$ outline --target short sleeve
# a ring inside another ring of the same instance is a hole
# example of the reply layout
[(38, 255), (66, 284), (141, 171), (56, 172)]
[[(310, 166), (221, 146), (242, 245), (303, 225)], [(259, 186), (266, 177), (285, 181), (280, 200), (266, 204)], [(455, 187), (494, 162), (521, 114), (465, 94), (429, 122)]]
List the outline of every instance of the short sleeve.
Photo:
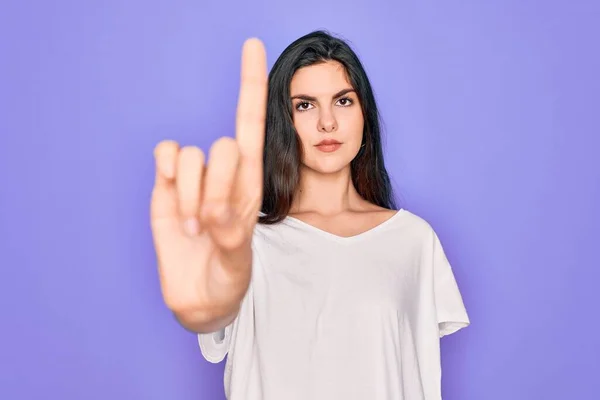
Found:
[(470, 320), (467, 312), (456, 280), (451, 266), (447, 258), (441, 243), (434, 231), (433, 256), (433, 272), (435, 305), (440, 337), (452, 334), (470, 325)]
[(198, 334), (198, 343), (203, 357), (208, 361), (212, 363), (218, 363), (223, 360), (228, 352), (231, 341), (231, 334), (235, 320), (225, 327), (218, 331), (210, 333), (202, 333)]
[[(201, 333), (197, 334), (197, 338), (200, 349), (203, 356), (206, 360), (212, 363), (218, 363), (224, 360), (226, 355), (232, 350), (236, 341), (240, 323), (247, 328), (249, 319), (252, 319), (253, 313), (253, 282), (251, 281), (244, 297), (242, 300), (237, 316), (225, 327), (215, 332), (207, 333)], [(254, 261), (253, 272), (256, 268), (256, 261)], [(246, 332), (243, 327), (242, 332)]]

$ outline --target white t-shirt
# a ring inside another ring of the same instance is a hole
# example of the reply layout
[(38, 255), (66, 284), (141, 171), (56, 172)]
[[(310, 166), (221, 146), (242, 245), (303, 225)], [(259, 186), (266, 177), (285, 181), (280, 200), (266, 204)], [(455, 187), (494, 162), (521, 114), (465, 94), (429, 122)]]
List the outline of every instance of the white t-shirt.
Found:
[(201, 352), (208, 361), (218, 363), (227, 355), (224, 377), (225, 393), (229, 400), (365, 400), (440, 400), (441, 396), (440, 338), (467, 326), (470, 322), (451, 268), (436, 234), (427, 221), (402, 208), (388, 220), (365, 233), (346, 238), (332, 234), (289, 216), (278, 225), (256, 225), (253, 241), (253, 266), (251, 282), (236, 319), (222, 331), (197, 335)]

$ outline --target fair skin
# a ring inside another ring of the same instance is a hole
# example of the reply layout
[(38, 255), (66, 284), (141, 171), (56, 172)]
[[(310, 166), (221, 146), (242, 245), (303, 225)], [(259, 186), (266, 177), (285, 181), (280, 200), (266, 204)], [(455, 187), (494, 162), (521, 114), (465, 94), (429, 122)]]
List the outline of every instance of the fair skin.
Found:
[[(194, 146), (180, 147), (178, 143), (168, 140), (160, 142), (155, 148), (156, 178), (152, 192), (150, 221), (162, 294), (166, 305), (186, 329), (199, 333), (214, 332), (228, 325), (236, 316), (250, 282), (252, 265), (251, 240), (262, 201), (263, 153), (268, 79), (264, 45), (257, 39), (250, 39), (244, 43), (242, 54), (241, 79), (236, 120), (236, 138), (224, 137), (212, 144), (207, 158), (202, 150)], [(301, 181), (290, 215), (336, 235), (352, 236), (370, 229), (389, 218), (395, 212), (372, 205), (359, 197), (351, 182), (349, 164), (360, 148), (362, 137), (362, 117), (356, 93), (350, 92), (334, 99), (339, 90), (351, 88), (341, 67), (333, 62), (304, 68), (296, 73), (291, 84), (292, 95), (300, 94), (308, 96), (313, 100), (294, 99), (294, 104), (305, 102), (300, 108), (307, 111), (294, 111), (294, 123), (305, 151), (301, 173)], [(325, 137), (343, 142), (336, 151), (326, 153), (313, 147)]]
[[(363, 134), (364, 122), (359, 99), (348, 80), (345, 69), (339, 62), (329, 61), (300, 69), (295, 73), (290, 86), (294, 124), (303, 146), (304, 156), (302, 161), (300, 186), (292, 205), (290, 215), (327, 232), (344, 237), (354, 236), (373, 228), (392, 216), (395, 212), (372, 204), (360, 197), (352, 183), (351, 176), (350, 163), (360, 150)], [(324, 139), (334, 139), (342, 143), (334, 152), (323, 152), (315, 146)]]
[(208, 159), (202, 150), (194, 146), (180, 147), (176, 142), (168, 140), (160, 142), (154, 150), (156, 169), (155, 184), (152, 191), (150, 219), (153, 240), (157, 258), (159, 280), (164, 301), (183, 327), (191, 331), (200, 333), (216, 331), (229, 324), (235, 317), (249, 285), (252, 265), (251, 239), (262, 200), (262, 164), (268, 79), (264, 46), (258, 39), (250, 39), (244, 43), (242, 52), (241, 77), (236, 122), (235, 138), (223, 137), (212, 144)]

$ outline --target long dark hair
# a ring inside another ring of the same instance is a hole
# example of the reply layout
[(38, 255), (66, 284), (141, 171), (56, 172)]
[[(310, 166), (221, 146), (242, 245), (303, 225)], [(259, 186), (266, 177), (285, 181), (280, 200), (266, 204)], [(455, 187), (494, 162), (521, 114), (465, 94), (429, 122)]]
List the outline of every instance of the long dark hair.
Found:
[(373, 92), (367, 75), (357, 55), (345, 41), (319, 29), (296, 40), (287, 47), (276, 61), (269, 74), (269, 82), (264, 156), (264, 175), (263, 198), (259, 223), (272, 224), (280, 221), (286, 217), (289, 212), (299, 182), (302, 153), (302, 147), (293, 123), (292, 104), (290, 97), (290, 83), (295, 72), (300, 68), (328, 61), (337, 61), (344, 66), (350, 83), (356, 91), (361, 104), (364, 121), (363, 145), (357, 155), (351, 162), (351, 171), (352, 181), (359, 195), (369, 202), (388, 209), (396, 209), (392, 186), (384, 164), (381, 137), (379, 115)]

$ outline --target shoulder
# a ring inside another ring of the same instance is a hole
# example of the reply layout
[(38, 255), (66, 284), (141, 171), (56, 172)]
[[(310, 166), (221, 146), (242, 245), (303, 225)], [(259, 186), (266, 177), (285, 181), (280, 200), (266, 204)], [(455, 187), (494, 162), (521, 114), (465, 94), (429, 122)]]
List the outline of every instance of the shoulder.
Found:
[(402, 214), (398, 216), (401, 221), (399, 225), (401, 227), (413, 237), (422, 241), (428, 241), (435, 237), (436, 233), (431, 223), (424, 217), (412, 211), (405, 209), (401, 209), (397, 212)]
[[(281, 242), (286, 242), (285, 238), (290, 235), (289, 230), (281, 229), (288, 224), (286, 224), (285, 218), (284, 220), (276, 223), (261, 223), (257, 221), (254, 229), (253, 236), (253, 240), (254, 244), (266, 242), (270, 244), (273, 244)], [(257, 218), (261, 216), (266, 215), (260, 211)]]
[(401, 209), (397, 212), (402, 213), (402, 217), (405, 224), (411, 228), (419, 231), (428, 232), (432, 231), (432, 226), (429, 221), (420, 215), (419, 215), (414, 212), (407, 209)]

